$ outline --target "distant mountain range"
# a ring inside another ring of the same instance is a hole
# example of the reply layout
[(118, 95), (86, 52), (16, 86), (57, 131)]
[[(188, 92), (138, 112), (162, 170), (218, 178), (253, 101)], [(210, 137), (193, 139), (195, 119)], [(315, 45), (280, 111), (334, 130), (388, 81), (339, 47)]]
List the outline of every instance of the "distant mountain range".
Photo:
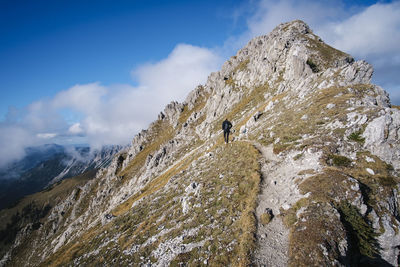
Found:
[(121, 146), (106, 146), (100, 150), (92, 151), (86, 146), (70, 146), (66, 147), (55, 144), (48, 144), (40, 146), (27, 148), (25, 157), (18, 161), (16, 161), (4, 168), (0, 169), (0, 210), (16, 203), (21, 198), (25, 196), (42, 190), (51, 184), (66, 178), (73, 177), (91, 170), (108, 166), (114, 154), (122, 148)]

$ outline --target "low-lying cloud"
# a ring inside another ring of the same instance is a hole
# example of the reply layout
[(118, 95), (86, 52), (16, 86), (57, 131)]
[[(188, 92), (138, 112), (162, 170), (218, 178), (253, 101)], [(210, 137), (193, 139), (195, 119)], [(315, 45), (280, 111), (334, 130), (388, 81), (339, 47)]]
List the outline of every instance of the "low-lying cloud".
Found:
[(25, 147), (34, 144), (33, 138), (30, 132), (22, 127), (11, 123), (7, 123), (3, 122), (4, 123), (0, 123), (0, 144), (1, 148), (0, 153), (0, 167), (2, 167), (14, 159), (18, 159), (25, 155)]
[[(38, 101), (21, 110), (11, 109), (7, 117), (8, 119), (0, 124), (0, 167), (24, 155), (24, 147), (55, 142), (71, 142), (84, 139), (94, 149), (110, 144), (127, 144), (135, 134), (154, 120), (165, 105), (172, 101), (183, 101), (187, 93), (198, 85), (205, 82), (208, 75), (219, 68), (222, 62), (221, 58), (212, 50), (185, 44), (178, 44), (168, 57), (158, 62), (145, 64), (132, 71), (133, 79), (138, 82), (138, 86), (126, 85), (116, 85), (104, 86), (100, 82), (77, 85), (59, 93), (51, 99)], [(72, 123), (68, 122), (63, 114), (70, 112), (77, 113), (81, 119)]]

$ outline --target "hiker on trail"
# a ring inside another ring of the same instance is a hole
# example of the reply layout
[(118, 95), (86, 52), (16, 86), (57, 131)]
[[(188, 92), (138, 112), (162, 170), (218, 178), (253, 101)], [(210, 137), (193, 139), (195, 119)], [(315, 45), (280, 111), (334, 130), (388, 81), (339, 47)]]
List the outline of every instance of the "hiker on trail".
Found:
[(232, 127), (232, 125), (230, 121), (227, 120), (229, 119), (225, 119), (225, 120), (222, 124), (222, 128), (224, 132), (224, 139), (226, 144), (227, 144), (229, 140), (229, 136), (230, 130)]

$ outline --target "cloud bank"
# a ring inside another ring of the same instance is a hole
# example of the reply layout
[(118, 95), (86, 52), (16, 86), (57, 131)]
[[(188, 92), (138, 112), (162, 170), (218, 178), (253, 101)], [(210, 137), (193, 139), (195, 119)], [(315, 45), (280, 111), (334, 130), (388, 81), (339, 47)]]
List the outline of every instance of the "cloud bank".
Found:
[[(135, 134), (154, 120), (165, 105), (174, 100), (183, 101), (187, 93), (198, 85), (205, 82), (208, 75), (219, 68), (222, 62), (221, 58), (212, 50), (185, 44), (178, 44), (166, 58), (158, 62), (145, 64), (132, 71), (132, 78), (137, 81), (138, 86), (126, 85), (115, 85), (105, 86), (98, 82), (94, 83), (76, 85), (59, 93), (51, 99), (43, 100), (33, 103), (22, 110), (10, 109), (5, 122), (0, 123), (0, 166), (3, 166), (24, 155), (24, 147), (55, 142), (75, 142), (85, 140), (92, 148), (96, 149), (108, 144), (128, 144)], [(79, 114), (80, 120), (72, 123), (67, 122), (64, 115), (70, 113)]]
[(393, 59), (398, 62), (399, 60), (400, 24), (400, 1), (388, 4), (383, 4), (379, 3), (371, 6), (359, 13), (353, 15), (343, 21), (330, 23), (326, 27), (322, 32), (326, 37), (328, 41), (331, 41), (334, 46), (344, 50), (355, 54), (360, 57), (373, 57), (391, 54), (396, 56)]

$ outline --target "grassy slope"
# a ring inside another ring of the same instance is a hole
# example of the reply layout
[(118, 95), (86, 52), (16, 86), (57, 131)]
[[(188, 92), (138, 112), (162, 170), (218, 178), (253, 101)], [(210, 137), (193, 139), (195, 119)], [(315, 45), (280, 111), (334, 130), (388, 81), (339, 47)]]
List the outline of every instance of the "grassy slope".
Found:
[[(79, 264), (96, 263), (104, 263), (108, 264), (115, 260), (122, 265), (156, 260), (151, 253), (162, 243), (178, 237), (185, 231), (192, 229), (197, 229), (196, 233), (185, 238), (181, 244), (191, 244), (203, 241), (204, 245), (177, 256), (172, 262), (172, 266), (178, 265), (180, 261), (199, 265), (205, 258), (213, 266), (225, 266), (230, 263), (239, 266), (245, 266), (250, 263), (251, 253), (254, 247), (255, 218), (254, 213), (260, 180), (258, 159), (259, 153), (252, 145), (242, 142), (237, 142), (227, 146), (218, 145), (211, 151), (207, 152), (213, 154), (211, 163), (208, 155), (201, 157), (195, 155), (178, 164), (167, 172), (153, 180), (160, 183), (149, 184), (140, 195), (134, 197), (134, 201), (128, 199), (129, 205), (122, 205), (115, 210), (119, 216), (110, 224), (90, 231), (84, 237), (74, 241), (65, 246), (44, 262), (44, 266), (55, 266), (68, 263), (86, 253), (98, 249), (101, 253), (81, 260)], [(182, 204), (178, 199), (185, 194), (185, 188), (193, 182), (197, 182), (200, 187), (200, 193), (196, 195), (188, 195), (190, 210), (187, 214), (182, 212)], [(122, 251), (131, 249), (149, 241), (150, 236), (160, 235), (155, 241), (143, 247), (131, 255), (124, 255)], [(115, 240), (109, 243), (103, 247), (105, 235)], [(143, 200), (132, 209), (129, 209), (131, 202)]]
[[(222, 146), (222, 136), (219, 136), (216, 144), (206, 153), (212, 153), (216, 159), (199, 157), (204, 150), (195, 153), (178, 162), (159, 176), (154, 178), (138, 193), (134, 195), (114, 209), (113, 214), (118, 216), (112, 225), (104, 226), (108, 231), (118, 236), (118, 246), (113, 248), (119, 256), (122, 250), (142, 243), (151, 236), (159, 234), (158, 229), (170, 229), (177, 223), (185, 221), (191, 222), (174, 230), (167, 235), (158, 239), (152, 246), (141, 249), (141, 252), (134, 254), (133, 262), (140, 262), (140, 256), (152, 260), (150, 254), (160, 242), (173, 238), (185, 231), (192, 228), (201, 227), (197, 236), (192, 237), (193, 241), (205, 240), (210, 234), (224, 245), (231, 244), (227, 247), (223, 246), (230, 251), (223, 251), (210, 240), (205, 241), (209, 244), (203, 251), (198, 249), (177, 257), (175, 261), (194, 261), (201, 258), (209, 258), (209, 262), (222, 265), (230, 263), (241, 266), (249, 265), (251, 258), (251, 251), (254, 247), (255, 220), (254, 215), (260, 180), (258, 160), (259, 154), (257, 150), (247, 143), (236, 142), (226, 147)], [(60, 258), (56, 255), (63, 255), (62, 262), (67, 263), (80, 254), (91, 251), (102, 244), (104, 238), (101, 234), (105, 229), (98, 226), (88, 232), (86, 241), (72, 242), (48, 259), (45, 264), (56, 265), (60, 264)], [(157, 126), (162, 122), (157, 122), (152, 132), (159, 138), (153, 140), (149, 139), (148, 146), (119, 174), (125, 180), (132, 179), (144, 164), (144, 160), (150, 152), (157, 149), (172, 136), (172, 133), (163, 131), (163, 135), (157, 134)], [(194, 178), (202, 187), (208, 197), (202, 196), (199, 207), (194, 209), (194, 214), (182, 214), (180, 205), (175, 199), (183, 194), (183, 188), (190, 183), (189, 177)], [(262, 95), (268, 87), (260, 86), (247, 95), (229, 111), (229, 115), (235, 117), (257, 105), (262, 105)], [(206, 95), (199, 98), (191, 111), (185, 108), (179, 120), (178, 130), (184, 124), (193, 112), (198, 112), (205, 104)], [(172, 190), (169, 185), (171, 180), (180, 180), (181, 186)], [(220, 192), (229, 192), (229, 195), (218, 199), (211, 198)], [(238, 122), (242, 124), (248, 119), (248, 115), (243, 118), (237, 117)], [(225, 219), (216, 226), (214, 216)], [(100, 261), (109, 262), (113, 257), (100, 257)], [(191, 167), (193, 163), (205, 165), (200, 169)], [(194, 125), (188, 125), (192, 128), (200, 122), (196, 121)], [(173, 214), (166, 218), (165, 212)], [(92, 241), (91, 236), (100, 236)], [(134, 203), (135, 209), (129, 209)], [(133, 259), (123, 258), (128, 262)], [(200, 173), (193, 173), (196, 169)], [(110, 246), (103, 249), (110, 250)], [(207, 210), (203, 205), (209, 206)], [(218, 231), (212, 228), (220, 228)]]

